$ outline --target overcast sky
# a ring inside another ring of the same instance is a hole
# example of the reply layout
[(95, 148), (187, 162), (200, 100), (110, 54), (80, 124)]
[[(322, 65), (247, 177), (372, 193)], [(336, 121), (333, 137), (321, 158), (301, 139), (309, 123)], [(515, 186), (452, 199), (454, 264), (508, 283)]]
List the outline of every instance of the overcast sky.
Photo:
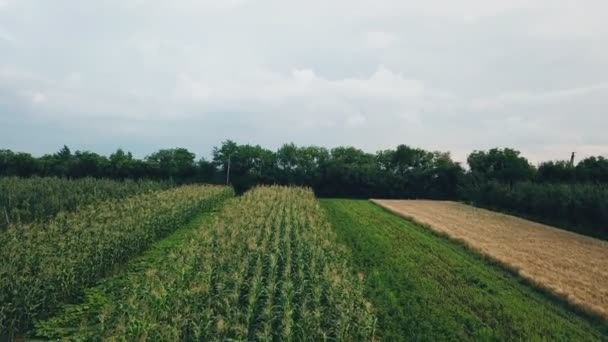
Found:
[(323, 146), (352, 145), (370, 152), (406, 144), (432, 150), (451, 151), (456, 160), (464, 160), (471, 150), (513, 146), (534, 162), (547, 159), (566, 159), (573, 150), (581, 156), (608, 154), (608, 1), (513, 0), (419, 1), (389, 0), (310, 0), (306, 1), (188, 0), (177, 1), (133, 0), (80, 1), (54, 0), (0, 0), (0, 147), (39, 154), (56, 152), (63, 145), (108, 154), (120, 146), (142, 157), (160, 148), (185, 147), (200, 155), (208, 155), (213, 146), (228, 138), (244, 143), (254, 143), (273, 149), (286, 142)]

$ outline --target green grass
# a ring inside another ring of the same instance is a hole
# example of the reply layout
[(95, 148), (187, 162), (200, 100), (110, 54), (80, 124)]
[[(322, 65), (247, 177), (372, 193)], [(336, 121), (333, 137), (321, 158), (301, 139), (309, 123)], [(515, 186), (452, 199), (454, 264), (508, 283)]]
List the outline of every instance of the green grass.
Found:
[[(153, 270), (166, 259), (169, 254), (177, 250), (199, 229), (204, 229), (213, 223), (216, 212), (222, 207), (221, 205), (213, 211), (199, 214), (187, 224), (178, 229), (163, 239), (158, 241), (139, 257), (115, 270), (113, 275), (102, 280), (97, 286), (87, 289), (82, 302), (65, 305), (61, 313), (54, 318), (37, 324), (37, 336), (58, 339), (68, 336), (75, 339), (88, 340), (97, 338), (102, 335), (97, 334), (97, 328), (102, 328), (103, 315), (104, 307), (121, 300), (123, 291), (129, 286), (131, 279), (140, 279), (147, 272)], [(87, 329), (80, 329), (86, 325)]]
[(457, 243), (390, 213), (368, 201), (326, 199), (321, 201), (336, 232), (340, 241), (351, 248), (354, 270), (365, 275), (366, 296), (373, 302), (378, 318), (378, 332), (383, 340), (543, 340), (555, 341), (560, 340), (582, 341), (597, 340), (608, 340), (608, 324), (574, 312), (563, 303), (526, 284), (515, 275), (501, 268)]

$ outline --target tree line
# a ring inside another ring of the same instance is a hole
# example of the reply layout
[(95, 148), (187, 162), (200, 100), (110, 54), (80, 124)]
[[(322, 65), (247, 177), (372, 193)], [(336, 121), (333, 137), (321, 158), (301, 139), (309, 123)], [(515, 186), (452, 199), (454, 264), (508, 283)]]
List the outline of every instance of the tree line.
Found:
[(537, 167), (532, 166), (518, 151), (509, 148), (486, 151), (476, 151), (470, 154), (467, 160), (470, 169), (464, 174), (458, 187), (458, 199), (472, 204), (510, 213), (600, 238), (608, 240), (608, 159), (601, 156), (588, 157), (575, 164), (573, 157), (569, 160), (543, 162)]
[(455, 199), (458, 195), (458, 187), (466, 183), (494, 181), (511, 186), (519, 182), (526, 181), (538, 183), (608, 183), (608, 159), (601, 156), (586, 158), (575, 164), (568, 160), (543, 162), (537, 167), (533, 166), (520, 152), (509, 148), (472, 152), (467, 158), (468, 170), (453, 160), (448, 152), (432, 152), (404, 145), (374, 153), (368, 153), (353, 147), (339, 147), (331, 149), (314, 146), (297, 146), (293, 144), (285, 144), (275, 151), (263, 148), (259, 145), (241, 144), (228, 140), (213, 148), (211, 161), (204, 158), (197, 160), (195, 154), (184, 148), (162, 149), (141, 159), (134, 158), (132, 153), (119, 149), (108, 156), (86, 151), (72, 151), (66, 145), (56, 153), (35, 157), (28, 153), (0, 149), (0, 176), (53, 176), (67, 178), (90, 177), (116, 179), (171, 179), (178, 183), (199, 182), (222, 183), (230, 176), (230, 183), (242, 190), (259, 183), (276, 184), (290, 184), (310, 186), (321, 196), (368, 197), (421, 197)]
[[(355, 147), (338, 147), (331, 149), (314, 146), (300, 146), (286, 143), (275, 151), (264, 148), (259, 145), (241, 144), (228, 140), (213, 148), (211, 158), (196, 159), (195, 154), (183, 148), (162, 149), (141, 159), (136, 158), (129, 152), (119, 149), (108, 157), (87, 151), (71, 151), (66, 145), (56, 153), (37, 157), (27, 153), (0, 150), (0, 176), (51, 176), (73, 178), (91, 177), (117, 179), (169, 179), (176, 183), (206, 182), (207, 183), (231, 183), (237, 192), (242, 192), (257, 184), (276, 184), (310, 186), (320, 197), (383, 198), (419, 198), (461, 200), (478, 205), (522, 214), (555, 224), (562, 223), (571, 227), (582, 227), (592, 235), (608, 230), (608, 159), (600, 156), (587, 158), (575, 163), (573, 160), (547, 161), (534, 166), (518, 151), (508, 148), (472, 152), (467, 159), (467, 168), (452, 159), (448, 152), (429, 151), (404, 145), (371, 154)], [(552, 204), (557, 198), (560, 205)]]

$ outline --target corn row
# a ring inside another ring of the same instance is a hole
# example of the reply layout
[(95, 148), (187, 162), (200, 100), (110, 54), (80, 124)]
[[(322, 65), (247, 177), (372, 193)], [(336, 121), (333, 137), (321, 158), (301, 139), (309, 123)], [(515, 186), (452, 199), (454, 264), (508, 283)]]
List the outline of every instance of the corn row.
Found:
[[(363, 298), (360, 280), (352, 274), (348, 266), (349, 257), (345, 249), (339, 247), (312, 192), (307, 189), (271, 186), (256, 188), (225, 205), (212, 226), (200, 228), (188, 243), (151, 270), (146, 270), (132, 277), (126, 285), (116, 289), (110, 297), (115, 299), (95, 308), (94, 298), (87, 298), (85, 303), (57, 318), (41, 324), (42, 335), (50, 338), (137, 340), (145, 339), (159, 341), (192, 340), (218, 341), (223, 340), (373, 340), (374, 319), (371, 306)], [(96, 312), (77, 315), (73, 312), (85, 312), (92, 309)]]
[(144, 181), (134, 181), (130, 180), (118, 181), (103, 179), (86, 178), (74, 180), (50, 177), (19, 178), (15, 177), (0, 177), (0, 230), (5, 229), (7, 226), (47, 221), (60, 212), (71, 212), (92, 204), (111, 199), (116, 199), (138, 194), (170, 188), (170, 183), (166, 182)]
[(213, 186), (187, 186), (164, 191), (148, 193), (119, 200), (112, 200), (68, 214), (63, 213), (47, 223), (12, 226), (1, 235), (0, 266), (0, 336), (13, 336), (27, 331), (35, 319), (44, 318), (55, 311), (59, 304), (74, 299), (87, 287), (132, 256), (146, 249), (151, 243), (175, 229), (203, 210), (211, 210), (226, 198), (233, 195), (232, 189)]

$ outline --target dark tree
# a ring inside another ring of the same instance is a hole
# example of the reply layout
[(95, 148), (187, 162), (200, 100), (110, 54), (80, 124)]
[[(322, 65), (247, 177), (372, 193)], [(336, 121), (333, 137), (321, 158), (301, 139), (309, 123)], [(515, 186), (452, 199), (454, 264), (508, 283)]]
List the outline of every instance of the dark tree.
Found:
[(538, 174), (537, 176), (539, 181), (545, 183), (573, 182), (576, 178), (575, 169), (569, 161), (548, 161), (540, 164), (538, 168)]
[(163, 149), (146, 157), (146, 161), (149, 163), (154, 174), (158, 177), (182, 182), (192, 178), (196, 175), (195, 158), (195, 154), (190, 152), (186, 149), (182, 148), (175, 148), (173, 149)]
[(601, 156), (598, 157), (590, 157), (583, 160), (578, 163), (576, 167), (576, 174), (577, 180), (588, 182), (599, 183), (608, 183), (608, 159)]
[(475, 151), (469, 155), (467, 161), (474, 176), (487, 181), (493, 180), (512, 185), (516, 182), (531, 180), (534, 178), (536, 170), (524, 157), (520, 156), (520, 152), (509, 148), (502, 149), (494, 148), (487, 152), (483, 151)]

